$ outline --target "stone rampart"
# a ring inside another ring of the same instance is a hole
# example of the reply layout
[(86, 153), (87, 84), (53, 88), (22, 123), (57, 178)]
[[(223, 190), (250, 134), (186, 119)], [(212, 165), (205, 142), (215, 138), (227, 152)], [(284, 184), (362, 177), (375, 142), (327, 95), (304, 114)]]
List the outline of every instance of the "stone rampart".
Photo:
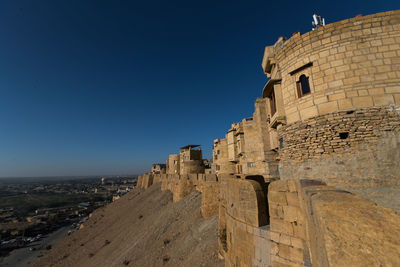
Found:
[[(292, 179), (272, 182), (268, 188), (268, 199), (269, 219), (265, 202), (260, 202), (264, 195), (259, 183), (254, 180), (244, 179), (226, 175), (220, 178), (219, 237), (219, 254), (225, 258), (226, 266), (397, 266), (400, 259), (400, 217), (391, 210), (377, 205), (370, 201), (345, 191), (327, 185), (321, 181)], [(261, 213), (266, 220), (259, 220)]]
[(225, 258), (226, 266), (270, 266), (270, 257), (269, 253), (264, 253), (270, 249), (268, 228), (264, 227), (268, 224), (267, 208), (264, 181), (263, 176), (247, 177), (250, 179), (242, 179), (235, 176), (227, 175), (219, 175), (220, 185), (219, 231), (219, 253)]
[(179, 201), (188, 195), (193, 191), (195, 190), (195, 186), (193, 182), (188, 175), (181, 175), (178, 180), (176, 180), (173, 189), (172, 187), (173, 198), (173, 202), (177, 202)]
[(400, 200), (398, 196), (400, 192), (400, 106), (391, 106), (367, 108), (344, 112), (338, 112), (309, 119), (303, 122), (297, 122), (283, 128), (280, 133), (284, 141), (284, 146), (280, 151), (281, 156), (280, 167), (281, 179), (290, 179), (294, 178), (307, 179), (321, 179), (328, 184), (354, 193), (400, 212)]
[(180, 174), (191, 174), (204, 173), (205, 169), (205, 167), (202, 160), (185, 160), (181, 163), (181, 167)]
[(299, 179), (281, 180), (265, 184), (263, 176), (247, 176), (195, 174), (187, 175), (144, 174), (139, 177), (145, 189), (154, 181), (163, 183), (163, 189), (172, 191), (174, 202), (179, 201), (197, 188), (202, 192), (201, 214), (207, 218), (219, 212), (218, 232), (219, 254), (225, 258), (226, 266), (389, 266), (396, 266), (400, 264), (400, 216), (390, 209), (379, 206), (370, 201), (343, 190), (327, 185), (323, 181)]
[[(282, 79), (281, 84), (284, 108), (288, 125), (297, 121), (341, 110), (378, 106), (383, 106), (391, 104), (400, 104), (400, 88), (399, 84), (400, 76), (400, 10), (349, 19), (327, 25), (301, 35), (295, 35), (285, 42), (275, 45), (274, 50), (275, 57), (278, 63)], [(300, 98), (297, 94), (296, 83), (303, 74), (308, 77), (311, 93)]]
[(171, 190), (175, 203), (195, 190), (202, 192), (201, 214), (207, 218), (219, 212), (218, 231), (219, 254), (224, 257), (227, 266), (400, 266), (400, 216), (394, 212), (400, 212), (400, 56), (400, 11), (393, 11), (362, 17), (358, 17), (330, 24), (302, 35), (297, 32), (288, 41), (281, 37), (274, 46), (267, 47), (262, 66), (270, 79), (264, 88), (263, 98), (256, 101), (254, 116), (234, 125), (225, 138), (214, 141), (213, 157), (216, 175), (204, 174), (203, 163), (199, 159), (190, 161), (191, 155), (172, 156), (167, 163), (169, 175), (153, 175), (145, 174), (138, 177), (138, 187), (146, 188), (153, 183), (161, 182), (161, 190)]
[(268, 197), (270, 220), (271, 256), (272, 266), (288, 265), (293, 266), (310, 266), (309, 252), (307, 247), (306, 228), (304, 216), (298, 194), (298, 187), (295, 180), (291, 180), (287, 181), (275, 181), (270, 184), (268, 190)]
[(142, 188), (143, 179), (143, 175), (139, 175), (137, 181), (136, 187), (141, 188)]
[(163, 179), (164, 178), (166, 177), (166, 174), (153, 174), (153, 184), (161, 182)]
[(300, 189), (306, 221), (313, 266), (398, 266), (400, 262), (400, 216), (396, 214), (390, 209), (378, 206), (372, 202), (345, 191), (319, 184), (310, 183), (311, 180), (299, 180)]
[[(279, 171), (280, 179), (322, 179), (328, 184), (354, 193), (400, 212), (400, 167), (399, 163), (400, 127), (400, 11), (392, 11), (361, 17), (353, 18), (333, 23), (304, 34), (296, 34), (287, 41), (278, 41), (273, 48), (273, 56), (279, 64), (281, 83), (279, 87), (282, 92), (282, 108), (286, 118), (286, 124), (278, 129), (278, 135), (281, 145), (279, 151), (280, 156)], [(304, 95), (298, 95), (299, 78), (302, 74), (308, 78), (310, 92)]]
[(152, 185), (153, 183), (153, 174), (144, 174), (142, 180), (142, 188), (146, 189)]
[(154, 177), (154, 183), (160, 181), (161, 183), (161, 190), (163, 191), (168, 190), (172, 192), (173, 196), (173, 201), (177, 202), (179, 201), (195, 190), (202, 192), (202, 199), (201, 212), (203, 217), (208, 218), (214, 215), (218, 211), (219, 199), (219, 188), (218, 179), (215, 174), (207, 174), (199, 173), (197, 174), (176, 175), (167, 174), (169, 175), (162, 174)]
[(325, 115), (315, 117), (304, 121), (300, 121), (281, 128), (279, 132), (279, 137), (283, 139), (283, 147), (280, 151), (280, 157), (281, 161), (295, 160), (302, 161), (308, 159), (322, 157), (329, 154), (350, 152), (350, 149), (359, 149), (359, 144), (377, 143), (382, 136), (388, 132), (395, 132), (400, 134), (400, 106), (392, 105), (393, 106), (375, 107), (336, 112)]
[(216, 213), (218, 212), (219, 202), (219, 186), (218, 181), (204, 181), (202, 184), (201, 188), (202, 198), (201, 213), (204, 218), (208, 218), (212, 216)]

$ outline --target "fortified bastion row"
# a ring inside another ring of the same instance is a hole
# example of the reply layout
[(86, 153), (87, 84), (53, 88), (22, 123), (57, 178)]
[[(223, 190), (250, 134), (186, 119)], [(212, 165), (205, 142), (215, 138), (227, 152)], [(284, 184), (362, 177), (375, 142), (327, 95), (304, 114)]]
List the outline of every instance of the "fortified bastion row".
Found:
[(360, 16), (319, 27), (305, 34), (296, 33), (288, 39), (281, 36), (274, 45), (266, 47), (261, 66), (269, 80), (262, 90), (262, 96), (256, 100), (253, 116), (232, 125), (224, 138), (214, 140), (213, 157), (209, 166), (202, 158), (201, 148), (193, 145), (182, 147), (179, 154), (170, 155), (166, 163), (153, 166), (152, 172), (139, 176), (137, 186), (146, 188), (155, 183), (161, 182), (163, 190), (171, 190), (174, 201), (178, 201), (194, 190), (202, 192), (202, 215), (207, 218), (218, 212), (218, 227), (219, 255), (225, 259), (226, 266), (400, 266), (400, 148), (400, 11), (392, 11), (366, 16)]

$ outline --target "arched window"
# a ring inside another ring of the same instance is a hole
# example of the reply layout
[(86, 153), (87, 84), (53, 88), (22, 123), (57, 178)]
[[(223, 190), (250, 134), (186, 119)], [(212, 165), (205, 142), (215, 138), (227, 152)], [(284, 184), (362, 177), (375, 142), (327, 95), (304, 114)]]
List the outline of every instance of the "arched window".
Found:
[(299, 77), (299, 79), (296, 83), (297, 87), (298, 95), (299, 98), (310, 93), (312, 93), (311, 92), (309, 84), (309, 80), (307, 76), (303, 74)]

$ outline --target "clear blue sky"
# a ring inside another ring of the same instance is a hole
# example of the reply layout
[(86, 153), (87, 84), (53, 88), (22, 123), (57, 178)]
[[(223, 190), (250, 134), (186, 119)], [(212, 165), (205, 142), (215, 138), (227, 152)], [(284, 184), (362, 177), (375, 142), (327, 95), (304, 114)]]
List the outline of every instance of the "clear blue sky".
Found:
[(5, 0), (0, 2), (0, 176), (96, 175), (101, 174), (136, 174), (149, 170), (153, 162), (164, 162), (169, 154), (178, 152), (179, 147), (188, 144), (202, 144), (205, 157), (210, 158), (213, 139), (223, 137), (231, 124), (252, 115), (255, 99), (260, 96), (263, 87), (267, 80), (260, 66), (265, 46), (273, 44), (280, 35), (289, 37), (295, 31), (306, 32), (311, 30), (312, 13), (320, 13), (330, 23), (360, 14), (366, 15), (400, 8), (400, 1), (314, 1), (307, 3), (303, 1), (175, 1), (59, 0)]

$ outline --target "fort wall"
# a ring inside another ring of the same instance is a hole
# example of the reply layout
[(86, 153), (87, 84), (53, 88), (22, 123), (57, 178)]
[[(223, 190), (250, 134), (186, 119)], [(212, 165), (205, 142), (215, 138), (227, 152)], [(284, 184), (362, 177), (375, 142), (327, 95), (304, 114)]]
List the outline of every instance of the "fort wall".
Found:
[(399, 265), (400, 259), (400, 216), (391, 209), (385, 208), (351, 193), (327, 185), (321, 181), (292, 179), (271, 182), (267, 188), (263, 176), (210, 175), (202, 174), (180, 175), (146, 174), (141, 176), (144, 181), (143, 188), (155, 181), (163, 183), (168, 190), (173, 190), (174, 201), (178, 201), (194, 190), (202, 191), (202, 202), (201, 211), (204, 217), (209, 217), (219, 212), (218, 232), (219, 254), (225, 258), (226, 266), (343, 266), (351, 264), (352, 266)]
[(202, 160), (184, 160), (186, 161), (182, 161), (180, 165), (181, 165), (181, 173), (179, 174), (189, 174), (204, 173), (205, 171), (205, 167)]
[(271, 183), (268, 194), (270, 206), (271, 222), (270, 228), (272, 260), (272, 266), (288, 265), (293, 266), (348, 266), (374, 266), (378, 265), (389, 266), (399, 265), (400, 239), (392, 235), (400, 230), (399, 224), (393, 222), (400, 222), (400, 216), (394, 213), (393, 210), (378, 206), (372, 202), (343, 190), (328, 186), (323, 182), (315, 180), (302, 180), (294, 179), (285, 181), (278, 181)]
[[(244, 118), (241, 122), (233, 124), (231, 128), (226, 135), (226, 139), (218, 139), (214, 141), (214, 150), (217, 152), (213, 154), (213, 159), (216, 165), (216, 173), (222, 174), (262, 175), (265, 180), (274, 180), (279, 178), (278, 163), (276, 160), (277, 153), (273, 149), (277, 142), (274, 138), (270, 138), (270, 136), (276, 136), (276, 130), (267, 129), (267, 103), (266, 99), (258, 98), (255, 104), (255, 111), (252, 118)], [(227, 148), (227, 154), (218, 155), (218, 151), (222, 152)]]
[[(201, 213), (204, 218), (209, 218), (211, 217), (218, 212), (219, 206), (219, 192), (220, 188), (217, 179), (215, 175), (210, 175), (210, 179), (206, 179), (206, 180), (202, 182), (201, 187), (202, 198)], [(206, 178), (209, 175), (205, 175)]]
[(195, 190), (196, 190), (202, 193), (201, 215), (205, 218), (211, 217), (218, 212), (219, 202), (219, 185), (217, 176), (214, 174), (206, 174), (198, 173), (196, 174), (187, 174), (183, 175), (169, 174), (144, 174), (138, 177), (137, 187), (146, 189), (153, 184), (157, 183), (161, 183), (161, 190), (163, 191), (168, 190), (172, 192), (173, 196), (173, 202), (178, 202)]
[(280, 151), (281, 158), (280, 165), (280, 171), (281, 179), (299, 178), (304, 179), (321, 179), (330, 185), (356, 193), (361, 196), (374, 201), (380, 205), (388, 207), (400, 212), (400, 199), (398, 198), (400, 191), (400, 106), (393, 105), (389, 106), (376, 107), (337, 112), (294, 123), (283, 128), (281, 134), (284, 141), (284, 147)]
[(305, 201), (304, 205), (307, 209), (304, 211), (307, 217), (307, 230), (309, 237), (309, 247), (313, 266), (398, 266), (400, 263), (400, 241), (399, 237), (400, 231), (400, 216), (389, 209), (378, 206), (374, 203), (355, 195), (332, 187), (324, 186), (307, 186), (305, 181), (300, 181), (302, 195)]
[(270, 219), (271, 257), (272, 266), (311, 266), (311, 261), (308, 246), (308, 241), (306, 233), (306, 224), (305, 220), (304, 207), (302, 207), (298, 192), (298, 181), (294, 180), (287, 181), (277, 181), (271, 183), (268, 189), (268, 198)]
[(172, 154), (170, 155), (169, 156), (166, 164), (167, 166), (167, 171), (166, 169), (167, 174), (179, 174), (180, 170), (180, 163), (179, 154)]
[(201, 149), (192, 149), (198, 147), (198, 145), (189, 145), (185, 147), (182, 147), (179, 155), (180, 163), (180, 167), (179, 174), (184, 175), (182, 174), (187, 174), (204, 173), (205, 171), (205, 166), (202, 157), (202, 153)]
[[(174, 203), (196, 190), (202, 193), (201, 212), (204, 218), (219, 213), (218, 228), (219, 253), (228, 266), (400, 266), (400, 214), (400, 174), (400, 11), (392, 11), (363, 17), (359, 17), (330, 24), (305, 34), (296, 33), (288, 40), (281, 37), (275, 45), (266, 47), (262, 65), (265, 72), (270, 79), (264, 88), (262, 98), (257, 99), (253, 116), (233, 125), (224, 138), (214, 141), (213, 162), (216, 174), (205, 174), (197, 152), (190, 152), (196, 145), (181, 147), (181, 155), (171, 155), (167, 163), (167, 174), (140, 175), (137, 186), (146, 188), (153, 183), (162, 182), (161, 189), (172, 191)], [(172, 160), (178, 160), (178, 164), (171, 165)]]
[[(396, 104), (400, 104), (400, 89), (399, 85), (400, 73), (400, 11), (393, 11), (349, 19), (333, 23), (301, 35), (297, 34), (285, 42), (277, 43), (274, 48), (275, 58), (278, 64), (282, 79), (281, 86), (284, 110), (288, 124), (299, 121), (341, 110)], [(311, 90), (310, 94), (299, 97), (297, 93), (296, 83), (302, 74), (308, 77)]]
[(213, 153), (213, 162), (216, 174), (231, 174), (235, 173), (235, 165), (233, 162), (229, 161), (227, 140), (228, 139), (224, 138), (222, 139), (218, 139), (214, 140)]
[(236, 176), (222, 175), (219, 177), (220, 183), (220, 190), (219, 227), (219, 252), (225, 259), (226, 266), (270, 266), (270, 256), (267, 252), (270, 248), (270, 239), (268, 229), (265, 227), (268, 223), (266, 196), (263, 176), (259, 176), (256, 180), (237, 178)]
[[(400, 201), (396, 197), (400, 191), (399, 182), (400, 178), (398, 153), (400, 129), (400, 11), (393, 11), (336, 22), (304, 34), (294, 34), (289, 40), (279, 39), (275, 45), (267, 48), (264, 58), (263, 67), (277, 87), (273, 89), (276, 95), (277, 113), (285, 117), (284, 122), (277, 128), (278, 138), (280, 142), (279, 155), (279, 167), (280, 179), (322, 179), (328, 184), (356, 193), (381, 205), (392, 208), (400, 212)], [(299, 93), (301, 75), (306, 77), (311, 91), (303, 96)], [(264, 90), (266, 96), (269, 89), (267, 85)]]

